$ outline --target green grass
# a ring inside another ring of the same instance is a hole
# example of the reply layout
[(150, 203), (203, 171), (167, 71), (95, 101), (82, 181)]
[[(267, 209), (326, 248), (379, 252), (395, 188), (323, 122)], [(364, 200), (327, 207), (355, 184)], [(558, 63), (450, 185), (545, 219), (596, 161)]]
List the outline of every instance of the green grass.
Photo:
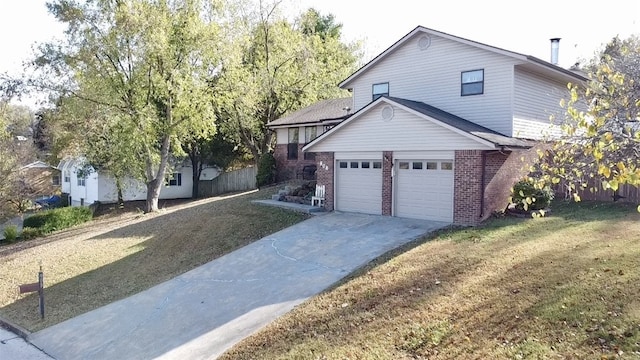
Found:
[(449, 228), (383, 256), (327, 291), (313, 298), (227, 352), (222, 359), (555, 359), (640, 359), (640, 216), (634, 206), (614, 203), (585, 203), (569, 204), (556, 202), (549, 216), (539, 219), (496, 218), (477, 228)]
[[(99, 216), (92, 222), (42, 238), (0, 247), (0, 316), (34, 332), (104, 305), (142, 291), (306, 218), (303, 214), (251, 203), (251, 200), (269, 198), (275, 189), (269, 188), (249, 194), (192, 201), (152, 214), (143, 214), (135, 210), (118, 214)], [(37, 308), (37, 295), (17, 295), (17, 285), (37, 281), (37, 272), (41, 263), (44, 270), (46, 305), (46, 319), (40, 320)]]

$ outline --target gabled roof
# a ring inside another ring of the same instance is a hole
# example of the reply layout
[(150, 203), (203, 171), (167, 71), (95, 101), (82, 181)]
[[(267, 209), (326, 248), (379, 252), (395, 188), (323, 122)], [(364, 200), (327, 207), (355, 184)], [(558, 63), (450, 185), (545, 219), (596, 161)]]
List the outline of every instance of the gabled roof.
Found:
[(350, 83), (358, 77), (404, 44), (418, 34), (428, 34), (437, 36), (462, 43), (506, 56), (549, 70), (553, 72), (574, 78), (580, 81), (586, 81), (587, 78), (578, 73), (574, 72), (540, 59), (536, 57), (515, 52), (496, 47), (456, 36), (421, 26), (418, 26), (410, 32), (351, 75), (340, 83), (338, 87), (347, 88)]
[(397, 104), (402, 105), (419, 113), (424, 115), (472, 135), (492, 143), (497, 146), (502, 147), (509, 147), (526, 148), (531, 147), (532, 142), (527, 140), (509, 137), (477, 124), (422, 102), (392, 97), (388, 98)]
[(372, 102), (333, 128), (318, 137), (303, 147), (303, 151), (307, 151), (316, 144), (322, 141), (353, 121), (373, 107), (382, 102), (397, 106), (405, 110), (429, 120), (469, 138), (473, 139), (483, 144), (496, 148), (529, 148), (535, 145), (533, 141), (506, 136), (487, 128), (452, 114), (422, 102), (415, 101), (399, 98), (383, 96)]
[(283, 127), (301, 124), (324, 123), (341, 121), (349, 115), (349, 111), (352, 105), (352, 98), (350, 97), (343, 98), (323, 100), (304, 108), (294, 112), (289, 115), (273, 121), (267, 124), (268, 127)]
[(36, 161), (29, 164), (23, 166), (19, 169), (43, 168), (56, 168), (42, 161)]

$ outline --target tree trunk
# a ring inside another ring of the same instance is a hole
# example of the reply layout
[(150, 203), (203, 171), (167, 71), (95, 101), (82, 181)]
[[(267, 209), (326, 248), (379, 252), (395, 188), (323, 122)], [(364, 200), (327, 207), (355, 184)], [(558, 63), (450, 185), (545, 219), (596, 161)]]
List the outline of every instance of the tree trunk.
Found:
[(147, 183), (147, 188), (146, 207), (145, 212), (148, 213), (158, 211), (158, 201), (162, 182), (161, 182), (162, 179), (157, 178)]
[(122, 187), (122, 183), (120, 179), (120, 177), (116, 177), (117, 197), (118, 208), (123, 209), (124, 207), (124, 203)]
[(202, 171), (202, 163), (200, 151), (199, 147), (195, 140), (191, 144), (189, 151), (189, 157), (191, 162), (192, 170), (192, 198), (194, 199), (198, 198), (199, 194), (199, 181), (200, 175)]

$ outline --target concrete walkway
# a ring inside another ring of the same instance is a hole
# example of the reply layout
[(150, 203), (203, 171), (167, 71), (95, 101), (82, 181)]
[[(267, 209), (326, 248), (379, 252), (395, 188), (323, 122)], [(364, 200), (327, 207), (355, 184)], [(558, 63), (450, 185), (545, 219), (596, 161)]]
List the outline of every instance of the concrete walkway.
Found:
[(6, 360), (10, 360), (14, 359), (18, 360), (50, 360), (53, 359), (38, 349), (29, 344), (22, 338), (15, 334), (0, 327), (0, 359)]
[(148, 290), (35, 333), (28, 338), (32, 343), (57, 359), (214, 359), (243, 338), (248, 336), (310, 297), (322, 291), (367, 262), (390, 250), (447, 224), (442, 223), (358, 214), (330, 213), (323, 216), (317, 216), (276, 233)]

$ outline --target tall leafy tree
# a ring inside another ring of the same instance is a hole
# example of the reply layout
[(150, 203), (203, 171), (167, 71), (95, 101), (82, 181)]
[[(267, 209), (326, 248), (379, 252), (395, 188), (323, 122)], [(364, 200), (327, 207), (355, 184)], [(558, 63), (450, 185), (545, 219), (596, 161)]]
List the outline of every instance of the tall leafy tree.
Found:
[(359, 59), (359, 44), (345, 44), (340, 41), (340, 25), (335, 23), (332, 16), (322, 16), (313, 9), (302, 15), (296, 23), (290, 23), (277, 12), (277, 5), (260, 2), (258, 14), (245, 20), (245, 32), (236, 38), (234, 51), (226, 58), (221, 77), (216, 87), (216, 96), (219, 100), (220, 117), (224, 120), (220, 127), (225, 133), (247, 149), (256, 161), (273, 146), (272, 135), (267, 128), (267, 123), (319, 100), (338, 97), (345, 94), (335, 85), (353, 71)]
[(159, 193), (173, 155), (182, 155), (181, 142), (191, 133), (211, 134), (215, 131), (213, 106), (209, 82), (221, 60), (217, 48), (220, 41), (220, 28), (216, 21), (217, 3), (205, 0), (56, 0), (48, 5), (50, 12), (60, 21), (67, 24), (66, 43), (61, 45), (51, 43), (41, 46), (41, 54), (34, 63), (43, 70), (44, 76), (37, 81), (37, 86), (56, 92), (61, 100), (59, 105), (77, 136), (72, 143), (88, 156), (88, 160), (118, 175), (135, 176), (145, 181), (147, 188), (147, 211), (157, 211)]
[(567, 116), (563, 126), (564, 136), (544, 150), (539, 151), (542, 160), (536, 170), (541, 174), (538, 186), (542, 186), (546, 183), (564, 184), (575, 199), (579, 201), (579, 192), (597, 187), (616, 191), (622, 183), (640, 187), (640, 39), (634, 36), (624, 40), (615, 37), (605, 48), (587, 67), (590, 80), (586, 87), (575, 84), (570, 85), (571, 97), (565, 104), (567, 108)]

